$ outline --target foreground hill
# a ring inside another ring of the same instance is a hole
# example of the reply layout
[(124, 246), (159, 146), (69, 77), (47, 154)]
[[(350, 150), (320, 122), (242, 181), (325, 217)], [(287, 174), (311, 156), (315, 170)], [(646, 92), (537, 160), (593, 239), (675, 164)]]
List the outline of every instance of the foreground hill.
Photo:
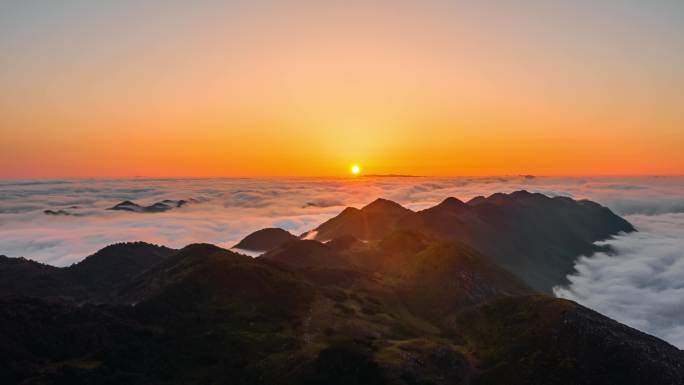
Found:
[(13, 294), (47, 298), (56, 297), (81, 302), (111, 302), (117, 295), (117, 291), (124, 286), (135, 276), (157, 264), (176, 251), (166, 247), (142, 242), (112, 244), (79, 262), (68, 267), (60, 268), (38, 263), (24, 258), (11, 258), (0, 256), (0, 295)]
[(132, 384), (167, 383), (308, 384), (681, 384), (684, 379), (684, 356), (681, 351), (660, 340), (620, 324), (572, 302), (529, 293), (529, 289), (475, 251), (458, 243), (431, 245), (413, 255), (405, 253), (401, 268), (385, 273), (351, 269), (288, 265), (264, 258), (253, 259), (207, 244), (190, 245), (172, 254), (134, 279), (121, 293), (135, 301), (136, 305), (76, 305), (68, 302), (16, 296), (0, 296), (0, 369), (5, 383)]
[(503, 298), (489, 303), (469, 308), (458, 314), (457, 324), (463, 338), (479, 363), (480, 373), (475, 383), (483, 384), (670, 384), (683, 382), (684, 352), (656, 338), (616, 322), (596, 312), (570, 301), (541, 296)]

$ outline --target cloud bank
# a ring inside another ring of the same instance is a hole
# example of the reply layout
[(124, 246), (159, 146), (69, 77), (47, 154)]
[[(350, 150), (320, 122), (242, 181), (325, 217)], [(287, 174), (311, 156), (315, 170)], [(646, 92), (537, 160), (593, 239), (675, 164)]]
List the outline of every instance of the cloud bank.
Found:
[(579, 259), (576, 265), (577, 273), (569, 276), (570, 284), (566, 287), (555, 288), (554, 292), (558, 296), (576, 301), (635, 328), (657, 336), (679, 347), (684, 349), (684, 213), (674, 213), (655, 216), (634, 215), (626, 217), (641, 230), (634, 234), (622, 235), (603, 243), (610, 245), (616, 252), (612, 254), (600, 253)]
[[(556, 295), (577, 301), (627, 324), (658, 336), (680, 347), (684, 347), (684, 177), (583, 178), (509, 176), (473, 178), (391, 177), (333, 178), (261, 178), (167, 179), (144, 178), (114, 179), (0, 180), (0, 254), (16, 257), (21, 256), (59, 266), (69, 265), (113, 242), (141, 240), (178, 248), (194, 242), (207, 242), (229, 247), (251, 232), (266, 227), (281, 227), (297, 234), (307, 231), (340, 212), (346, 206), (362, 206), (379, 197), (391, 199), (413, 209), (421, 209), (435, 204), (449, 196), (465, 200), (480, 195), (524, 189), (547, 194), (591, 199), (607, 206), (633, 223), (641, 231), (606, 241), (617, 253), (609, 255), (602, 253), (577, 259), (577, 273), (570, 277), (570, 286), (556, 289)], [(192, 199), (198, 201), (168, 212), (151, 214), (111, 211), (105, 209), (125, 200), (147, 205), (166, 199)], [(46, 209), (67, 211), (76, 215), (44, 215)]]
[[(178, 247), (195, 242), (210, 242), (229, 247), (250, 232), (268, 226), (277, 226), (298, 234), (306, 231), (336, 214), (346, 206), (361, 206), (378, 197), (394, 200), (410, 208), (419, 209), (431, 206), (449, 196), (467, 199), (500, 191), (508, 192), (523, 188), (548, 194), (594, 199), (621, 214), (658, 214), (684, 211), (684, 178), (537, 178), (514, 176), (510, 177), (457, 178), (400, 177), (326, 178), (263, 178), (165, 179), (146, 178), (114, 179), (14, 180), (0, 181), (0, 254), (25, 257), (56, 265), (69, 265), (113, 242), (140, 240)], [(109, 211), (105, 209), (127, 199), (146, 205), (166, 199), (194, 199), (198, 202), (164, 213), (146, 214)], [(68, 211), (76, 216), (50, 216), (43, 213), (45, 209)]]

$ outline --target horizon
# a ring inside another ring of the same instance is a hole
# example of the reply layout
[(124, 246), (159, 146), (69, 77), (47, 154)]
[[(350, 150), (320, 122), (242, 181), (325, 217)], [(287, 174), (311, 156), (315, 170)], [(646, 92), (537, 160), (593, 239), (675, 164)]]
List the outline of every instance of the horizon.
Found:
[(231, 178), (242, 179), (252, 179), (265, 178), (282, 179), (293, 178), (312, 179), (321, 178), (348, 179), (350, 180), (368, 178), (475, 178), (510, 177), (553, 178), (642, 178), (657, 178), (661, 177), (666, 178), (673, 178), (684, 177), (684, 173), (678, 174), (528, 174), (522, 173), (500, 174), (463, 174), (459, 175), (445, 174), (441, 175), (417, 174), (398, 174), (392, 173), (384, 174), (372, 173), (374, 174), (362, 173), (355, 175), (340, 173), (335, 175), (238, 175), (158, 175), (65, 175), (24, 177), (0, 176), (0, 180), (48, 180), (71, 179), (223, 179)]

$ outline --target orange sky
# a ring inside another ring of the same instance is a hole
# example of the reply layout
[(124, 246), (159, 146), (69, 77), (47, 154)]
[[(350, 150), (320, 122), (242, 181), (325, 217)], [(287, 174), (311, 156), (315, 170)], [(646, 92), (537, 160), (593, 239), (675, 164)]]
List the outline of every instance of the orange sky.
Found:
[(362, 165), (364, 172), (434, 175), (537, 174), (551, 175), (684, 174), (684, 28), (678, 21), (684, 13), (682, 3), (656, 6), (608, 1), (606, 5), (542, 5), (526, 0), (514, 7), (435, 2), (382, 2), (372, 7), (359, 2), (334, 6), (302, 1), (217, 6), (214, 2), (193, 6), (146, 2), (146, 6), (124, 1), (119, 4), (1, 5), (0, 16), (0, 177), (98, 176), (344, 175), (354, 162)]

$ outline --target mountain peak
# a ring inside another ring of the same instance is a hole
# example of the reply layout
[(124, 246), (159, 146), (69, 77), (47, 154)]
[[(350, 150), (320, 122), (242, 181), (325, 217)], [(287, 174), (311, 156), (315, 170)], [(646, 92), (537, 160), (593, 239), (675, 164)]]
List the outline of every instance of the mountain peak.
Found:
[(486, 198), (486, 201), (493, 202), (502, 202), (517, 201), (531, 199), (539, 200), (541, 199), (545, 200), (550, 198), (543, 194), (535, 192), (534, 193), (524, 189), (520, 189), (522, 190), (517, 190), (510, 193), (495, 193)]
[(89, 266), (100, 265), (110, 267), (113, 263), (118, 264), (125, 264), (137, 260), (150, 258), (157, 259), (157, 257), (162, 258), (171, 254), (174, 250), (166, 247), (140, 241), (134, 242), (122, 242), (109, 245), (101, 249), (72, 266), (72, 268), (77, 270)]
[(341, 211), (339, 215), (348, 215), (359, 212), (360, 210), (354, 207), (347, 207)]
[(515, 191), (510, 193), (509, 195), (514, 196), (528, 196), (532, 195), (532, 193), (525, 189), (520, 189), (522, 190), (517, 190)]
[(174, 253), (174, 249), (143, 242), (126, 242), (109, 245), (68, 268), (68, 272), (73, 275), (76, 281), (94, 291), (104, 287), (114, 286), (162, 261)]
[(204, 253), (219, 252), (228, 252), (228, 250), (212, 244), (206, 243), (193, 243), (186, 246), (179, 250), (179, 254), (198, 252)]
[(531, 199), (529, 198), (538, 199), (551, 199), (551, 198), (541, 193), (535, 192), (530, 192), (526, 190), (522, 189), (524, 190), (518, 190), (513, 192), (509, 194), (510, 197), (516, 199)]
[(253, 251), (266, 251), (278, 246), (288, 241), (297, 239), (297, 237), (289, 232), (280, 228), (263, 228), (265, 229), (258, 230), (248, 235), (233, 247), (236, 248)]
[(394, 227), (399, 219), (414, 212), (393, 201), (381, 198), (379, 198), (360, 209), (349, 207), (345, 208), (341, 213), (325, 222), (315, 229), (315, 239), (321, 241), (326, 241), (343, 236), (350, 235), (362, 240), (374, 239), (378, 239), (390, 232)]
[(466, 202), (468, 203), (466, 204), (473, 206), (483, 203), (486, 203), (487, 200), (488, 199), (481, 195), (474, 197)]
[(457, 198), (453, 197), (447, 197), (447, 198), (437, 205), (437, 206), (446, 207), (463, 207), (467, 206), (465, 203)]
[(377, 199), (363, 207), (362, 210), (366, 211), (373, 210), (395, 210), (410, 211), (402, 206), (398, 203), (387, 199), (381, 198), (377, 198)]

